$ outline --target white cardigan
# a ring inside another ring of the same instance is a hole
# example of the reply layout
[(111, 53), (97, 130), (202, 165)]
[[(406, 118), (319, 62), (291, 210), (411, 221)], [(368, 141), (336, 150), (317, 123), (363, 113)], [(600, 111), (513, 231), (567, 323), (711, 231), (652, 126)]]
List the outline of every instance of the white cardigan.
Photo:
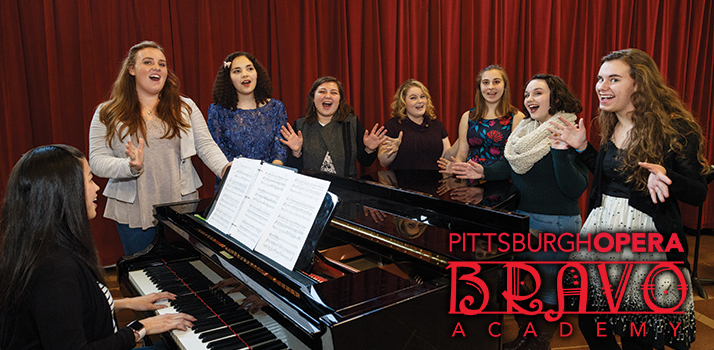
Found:
[[(89, 164), (94, 174), (100, 177), (110, 178), (103, 193), (106, 197), (129, 203), (134, 203), (137, 192), (136, 178), (141, 174), (133, 174), (129, 165), (129, 159), (125, 153), (125, 143), (120, 142), (116, 136), (108, 146), (105, 138), (107, 127), (99, 119), (99, 112), (105, 104), (101, 104), (97, 108), (92, 119), (89, 132)], [(180, 190), (182, 195), (190, 194), (203, 185), (193, 165), (190, 158), (197, 153), (204, 163), (219, 177), (228, 162), (225, 156), (212, 138), (207, 128), (206, 122), (200, 110), (192, 100), (185, 97), (181, 97), (191, 109), (190, 117), (185, 111), (181, 114), (190, 126), (189, 132), (181, 131), (180, 136), (180, 144), (181, 164), (179, 164)], [(118, 131), (121, 125), (117, 125)]]

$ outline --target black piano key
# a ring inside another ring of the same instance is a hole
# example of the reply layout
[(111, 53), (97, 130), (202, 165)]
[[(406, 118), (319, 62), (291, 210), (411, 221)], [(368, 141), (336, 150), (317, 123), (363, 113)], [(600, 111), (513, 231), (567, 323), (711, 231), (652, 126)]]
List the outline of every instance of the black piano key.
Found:
[(240, 334), (241, 339), (250, 345), (259, 344), (276, 338), (274, 334), (265, 328), (262, 328), (261, 324), (261, 328), (250, 331), (247, 333)]
[(207, 347), (212, 350), (238, 350), (247, 349), (247, 347), (243, 341), (236, 337), (229, 338), (223, 339), (215, 342), (209, 343)]
[(210, 349), (238, 349), (247, 348), (245, 343), (258, 350), (271, 350), (288, 348), (279, 339), (245, 310), (239, 308), (239, 304), (235, 303), (228, 295), (221, 291), (210, 289), (214, 284), (191, 264), (186, 261), (151, 267), (144, 269), (148, 277), (160, 290), (172, 292), (178, 296), (175, 300), (170, 300), (170, 304), (178, 311), (190, 314), (197, 318), (192, 329), (207, 344)]
[(226, 313), (218, 315), (221, 317), (213, 317), (197, 321), (193, 323), (194, 325), (193, 329), (197, 333), (204, 332), (213, 329), (221, 327), (239, 322), (252, 319), (253, 318), (247, 311), (243, 310), (238, 310), (235, 312)]
[(287, 346), (279, 339), (275, 339), (268, 342), (258, 345), (254, 346), (250, 346), (252, 350), (276, 350), (287, 349)]
[(199, 335), (199, 339), (205, 342), (210, 342), (214, 340), (222, 338), (235, 334), (239, 334), (248, 332), (262, 327), (261, 323), (253, 319), (250, 320), (231, 325), (230, 327), (220, 328), (212, 331), (206, 332)]

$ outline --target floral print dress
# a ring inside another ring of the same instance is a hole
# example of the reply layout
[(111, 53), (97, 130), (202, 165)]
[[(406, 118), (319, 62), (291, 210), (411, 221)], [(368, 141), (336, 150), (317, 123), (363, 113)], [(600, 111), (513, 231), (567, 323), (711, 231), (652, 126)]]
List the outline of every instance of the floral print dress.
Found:
[(495, 119), (482, 119), (476, 122), (469, 119), (468, 125), (467, 138), (469, 146), (469, 152), (468, 159), (476, 162), (485, 166), (489, 165), (503, 158), (503, 153), (507, 140), (511, 133), (515, 113), (508, 114), (510, 115)]

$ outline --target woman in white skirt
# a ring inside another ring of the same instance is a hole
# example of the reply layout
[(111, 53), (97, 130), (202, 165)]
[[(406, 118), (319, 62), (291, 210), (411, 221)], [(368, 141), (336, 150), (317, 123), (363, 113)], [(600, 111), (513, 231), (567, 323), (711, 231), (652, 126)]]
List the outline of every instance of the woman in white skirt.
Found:
[[(701, 128), (674, 91), (666, 85), (653, 58), (637, 48), (613, 52), (603, 57), (596, 86), (600, 111), (598, 119), (602, 140), (598, 152), (587, 140), (583, 119), (576, 125), (551, 123), (552, 138), (567, 143), (578, 151), (578, 158), (594, 173), (589, 205), (589, 213), (580, 235), (606, 233), (660, 232), (665, 245), (676, 234), (685, 251), (634, 253), (629, 245), (619, 252), (603, 253), (582, 250), (571, 254), (571, 260), (588, 261), (663, 261), (678, 262), (684, 281), (671, 271), (657, 275), (652, 293), (657, 306), (662, 308), (673, 307), (684, 301), (677, 310), (681, 314), (581, 314), (579, 321), (581, 331), (591, 349), (620, 349), (613, 334), (621, 335), (622, 349), (662, 349), (667, 346), (677, 349), (688, 349), (695, 336), (694, 308), (687, 259), (687, 244), (677, 200), (693, 205), (700, 205), (706, 197), (707, 187), (703, 176), (708, 164), (703, 154), (703, 138)], [(622, 277), (628, 276), (625, 293), (618, 311), (649, 311), (642, 286), (647, 276), (655, 265), (635, 264), (631, 274), (627, 275), (623, 264), (608, 264), (606, 269), (610, 285), (616, 290)], [(589, 288), (588, 311), (611, 311), (603, 291), (603, 284), (597, 267), (589, 263), (587, 280)], [(678, 289), (683, 284), (687, 289)]]

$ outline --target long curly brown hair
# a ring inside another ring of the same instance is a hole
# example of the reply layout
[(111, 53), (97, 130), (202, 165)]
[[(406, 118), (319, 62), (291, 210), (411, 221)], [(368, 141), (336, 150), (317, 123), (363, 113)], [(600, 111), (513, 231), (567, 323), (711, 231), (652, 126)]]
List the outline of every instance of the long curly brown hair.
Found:
[(305, 123), (311, 124), (317, 121), (317, 111), (314, 104), (314, 97), (317, 89), (324, 83), (333, 82), (338, 86), (338, 91), (340, 96), (340, 100), (338, 109), (333, 117), (333, 120), (340, 122), (344, 121), (348, 116), (354, 114), (354, 110), (346, 101), (345, 91), (341, 82), (334, 77), (330, 76), (324, 76), (319, 78), (313, 83), (308, 95), (307, 100)]
[[(153, 41), (144, 41), (133, 46), (129, 51), (117, 78), (114, 82), (110, 98), (101, 109), (99, 113), (100, 121), (108, 127), (105, 138), (108, 144), (114, 137), (123, 142), (124, 137), (132, 135), (146, 139), (146, 124), (141, 115), (141, 107), (136, 88), (136, 77), (130, 74), (130, 68), (136, 64), (136, 57), (139, 51), (148, 48), (155, 48), (165, 54), (163, 48)], [(178, 78), (173, 71), (167, 68), (167, 79), (159, 95), (159, 102), (157, 108), (157, 118), (163, 121), (166, 126), (166, 131), (162, 138), (169, 139), (179, 135), (182, 130), (187, 131), (190, 126), (182, 117), (181, 109), (186, 109), (187, 113), (191, 114), (191, 108), (181, 98), (179, 90), (180, 84)]]
[[(662, 164), (667, 153), (672, 152), (681, 155), (686, 142), (685, 137), (693, 133), (699, 145), (697, 157), (702, 167), (701, 174), (707, 173), (709, 163), (704, 156), (704, 139), (701, 128), (690, 111), (685, 106), (674, 89), (667, 86), (654, 60), (646, 53), (638, 49), (631, 48), (612, 52), (602, 58), (602, 63), (619, 59), (630, 67), (629, 73), (637, 88), (630, 98), (635, 110), (630, 115), (633, 126), (629, 133), (629, 141), (621, 154), (623, 164), (618, 170), (627, 175), (627, 182), (635, 184), (636, 190), (646, 191), (649, 171), (639, 166), (637, 162), (647, 162), (657, 164)], [(601, 110), (598, 117), (601, 134), (601, 147), (606, 147), (613, 133), (618, 120), (615, 113)]]
[(507, 75), (504, 69), (499, 65), (489, 65), (480, 71), (476, 81), (476, 86), (477, 90), (474, 98), (475, 108), (469, 113), (469, 117), (472, 121), (476, 122), (484, 118), (487, 114), (489, 110), (481, 91), (481, 82), (484, 73), (491, 70), (496, 70), (500, 72), (504, 83), (504, 91), (500, 101), (495, 112), (498, 117), (502, 117), (515, 112), (518, 109), (511, 104), (511, 100), (510, 83)]
[(237, 57), (243, 56), (250, 60), (257, 72), (257, 80), (254, 95), (257, 105), (265, 105), (272, 96), (273, 90), (272, 82), (264, 66), (250, 53), (237, 51), (228, 55), (221, 65), (216, 76), (213, 87), (212, 94), (214, 103), (231, 110), (237, 109), (238, 97), (237, 91), (230, 77), (230, 73), (232, 62)]
[(404, 82), (401, 85), (397, 90), (394, 96), (394, 100), (391, 105), (392, 111), (390, 116), (397, 118), (400, 122), (406, 118), (407, 118), (406, 111), (406, 95), (408, 90), (413, 87), (417, 87), (421, 89), (427, 98), (427, 103), (424, 117), (431, 119), (436, 119), (435, 107), (434, 107), (430, 93), (424, 84), (414, 79), (409, 79)]

